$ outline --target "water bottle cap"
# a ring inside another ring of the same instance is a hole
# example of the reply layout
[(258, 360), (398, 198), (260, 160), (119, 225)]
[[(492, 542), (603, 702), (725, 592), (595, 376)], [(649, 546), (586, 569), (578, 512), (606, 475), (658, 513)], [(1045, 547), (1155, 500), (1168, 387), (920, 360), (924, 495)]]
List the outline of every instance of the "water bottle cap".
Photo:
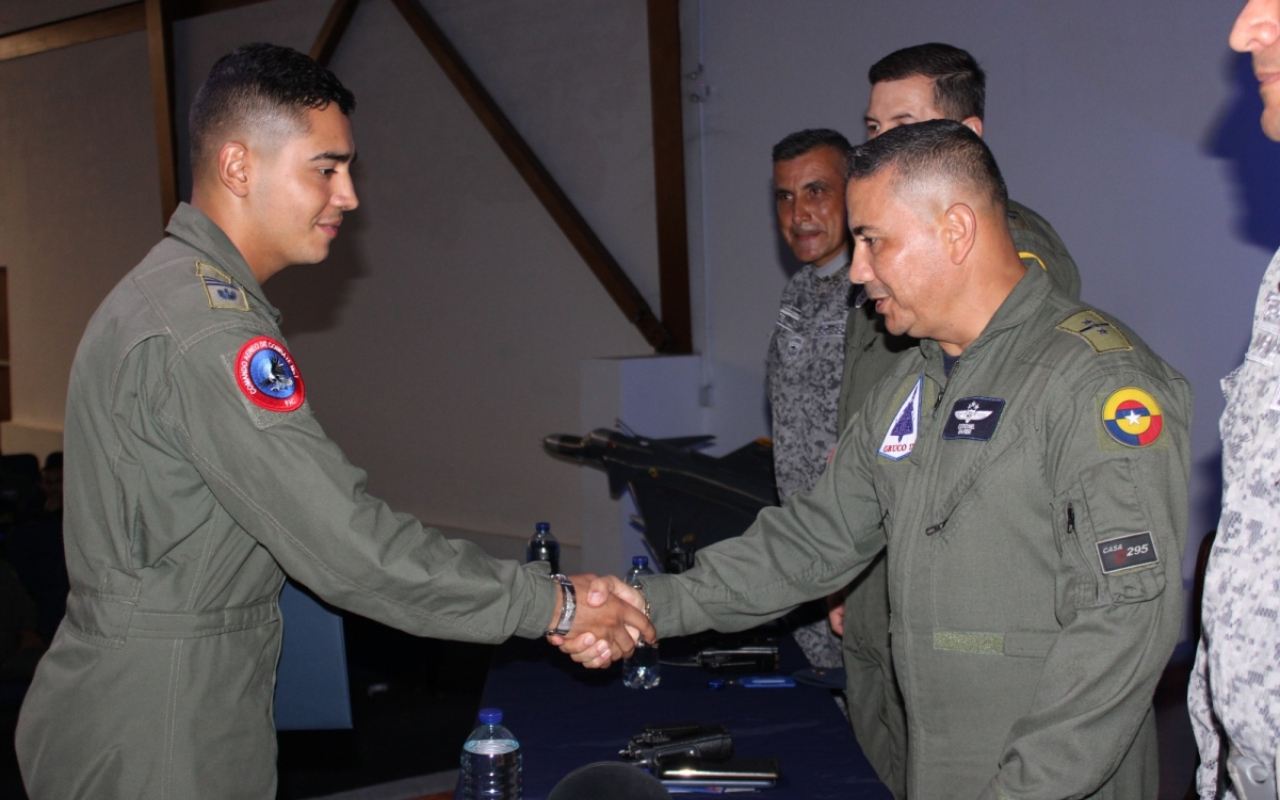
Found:
[(479, 719), (482, 724), (491, 725), (500, 724), (503, 719), (503, 714), (502, 710), (495, 708), (486, 708), (479, 711)]
[(645, 556), (633, 556), (632, 563), (633, 567), (648, 567), (648, 558)]
[(536, 532), (549, 532), (550, 528), (549, 523), (545, 522), (536, 523), (535, 528)]

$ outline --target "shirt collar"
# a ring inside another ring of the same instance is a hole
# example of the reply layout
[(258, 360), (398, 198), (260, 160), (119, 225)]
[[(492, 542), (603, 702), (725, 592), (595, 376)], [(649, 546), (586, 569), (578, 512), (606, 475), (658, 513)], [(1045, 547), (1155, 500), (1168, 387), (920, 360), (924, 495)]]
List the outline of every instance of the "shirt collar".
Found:
[(820, 267), (811, 265), (819, 278), (829, 278), (835, 275), (842, 270), (846, 271), (851, 261), (851, 255), (850, 248), (846, 245), (831, 261)]
[(238, 249), (225, 233), (204, 213), (190, 204), (183, 202), (178, 207), (170, 219), (166, 233), (196, 248), (208, 256), (217, 266), (225, 271), (280, 324), (281, 314), (267, 299), (259, 283)]
[[(1003, 302), (976, 340), (964, 351), (963, 355), (988, 342), (1002, 331), (1020, 325), (1037, 311), (1045, 299), (1054, 289), (1054, 284), (1044, 271), (1039, 269), (1027, 269), (1024, 275)], [(940, 357), (942, 352), (940, 346), (933, 340), (926, 339), (921, 342), (922, 350), (929, 355)]]

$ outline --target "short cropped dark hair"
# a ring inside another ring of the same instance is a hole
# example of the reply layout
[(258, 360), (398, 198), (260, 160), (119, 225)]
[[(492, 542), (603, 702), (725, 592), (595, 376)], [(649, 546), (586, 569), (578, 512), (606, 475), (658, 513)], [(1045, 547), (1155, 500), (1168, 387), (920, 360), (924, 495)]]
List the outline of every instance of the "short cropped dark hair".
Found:
[(924, 181), (939, 175), (969, 184), (975, 191), (985, 193), (993, 204), (1003, 213), (1008, 213), (1007, 187), (991, 151), (980, 137), (965, 125), (952, 120), (938, 119), (894, 128), (853, 149), (850, 155), (849, 180), (860, 180), (872, 177), (886, 168), (895, 167), (902, 182)]
[(255, 43), (238, 48), (217, 61), (194, 99), (189, 116), (192, 164), (198, 164), (210, 148), (218, 147), (223, 143), (218, 138), (243, 126), (290, 126), (306, 130), (306, 111), (335, 105), (348, 117), (355, 108), (354, 95), (344, 87), (333, 73), (306, 55), (290, 48), (264, 43)]
[(772, 148), (772, 161), (775, 163), (792, 160), (822, 146), (831, 147), (838, 151), (844, 160), (844, 166), (847, 170), (847, 154), (851, 147), (849, 141), (839, 132), (829, 129), (806, 129), (787, 135)]
[(872, 85), (886, 81), (900, 80), (916, 76), (923, 76), (934, 80), (934, 103), (947, 118), (959, 121), (972, 117), (983, 119), (985, 111), (985, 73), (967, 51), (944, 43), (928, 43), (898, 50), (882, 58), (869, 69), (868, 78)]

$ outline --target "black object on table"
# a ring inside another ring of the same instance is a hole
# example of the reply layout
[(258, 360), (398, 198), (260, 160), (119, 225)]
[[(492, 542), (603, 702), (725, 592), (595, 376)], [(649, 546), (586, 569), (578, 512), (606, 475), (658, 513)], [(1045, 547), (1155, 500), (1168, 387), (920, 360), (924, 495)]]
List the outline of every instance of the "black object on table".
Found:
[[(514, 639), (497, 648), (480, 706), (502, 708), (505, 723), (522, 743), (524, 800), (544, 800), (559, 780), (575, 769), (591, 762), (619, 760), (618, 751), (646, 724), (692, 721), (723, 724), (733, 736), (735, 758), (767, 757), (779, 760), (782, 776), (777, 787), (758, 794), (764, 800), (893, 800), (858, 747), (849, 725), (835, 706), (830, 691), (802, 684), (792, 688), (749, 689), (734, 685), (713, 691), (707, 683), (716, 676), (701, 669), (663, 666), (661, 686), (649, 691), (624, 688), (619, 665), (603, 671), (587, 671), (544, 642)], [(789, 636), (780, 641), (782, 675), (807, 666), (802, 653)], [(676, 649), (674, 641), (663, 645), (664, 654)]]

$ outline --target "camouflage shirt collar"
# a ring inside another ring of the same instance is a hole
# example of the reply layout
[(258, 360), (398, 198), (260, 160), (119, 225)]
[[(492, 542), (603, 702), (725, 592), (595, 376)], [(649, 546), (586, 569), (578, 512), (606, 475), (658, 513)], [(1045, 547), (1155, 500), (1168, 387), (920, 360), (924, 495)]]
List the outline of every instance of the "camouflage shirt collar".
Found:
[(816, 275), (821, 278), (829, 278), (842, 271), (847, 271), (851, 260), (851, 255), (850, 248), (847, 246), (829, 262), (821, 267), (810, 264)]

